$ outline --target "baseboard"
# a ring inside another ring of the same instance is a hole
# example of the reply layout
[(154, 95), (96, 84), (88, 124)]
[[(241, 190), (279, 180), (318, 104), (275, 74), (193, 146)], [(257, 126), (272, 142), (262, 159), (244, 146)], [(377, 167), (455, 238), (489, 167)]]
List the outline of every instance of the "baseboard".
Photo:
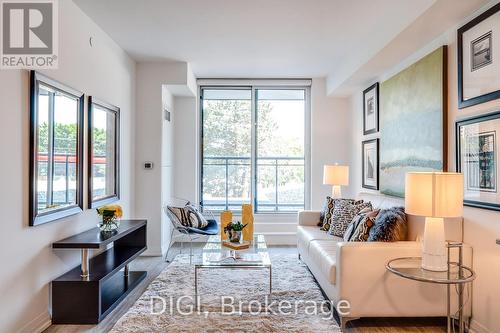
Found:
[(26, 324), (20, 329), (16, 332), (19, 333), (38, 333), (42, 332), (52, 325), (50, 315), (48, 311), (44, 311), (44, 312)]
[(297, 243), (296, 232), (262, 232), (261, 234), (265, 235), (266, 243), (269, 245), (296, 245)]
[(471, 320), (470, 331), (468, 332), (473, 333), (492, 333), (491, 331), (475, 320), (473, 319)]
[(146, 251), (141, 254), (140, 255), (140, 256), (147, 257), (157, 257), (162, 256), (164, 255), (160, 252), (156, 251)]

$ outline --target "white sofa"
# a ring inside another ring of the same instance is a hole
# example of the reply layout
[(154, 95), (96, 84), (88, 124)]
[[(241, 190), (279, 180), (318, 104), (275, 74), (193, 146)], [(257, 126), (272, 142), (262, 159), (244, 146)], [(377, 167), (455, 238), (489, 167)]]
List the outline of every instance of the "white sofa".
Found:
[[(329, 299), (335, 304), (343, 299), (350, 303), (350, 311), (348, 315), (339, 315), (343, 331), (347, 321), (364, 317), (437, 317), (446, 316), (446, 286), (414, 281), (399, 277), (387, 271), (385, 266), (389, 260), (400, 257), (421, 256), (421, 237), (424, 225), (423, 218), (408, 215), (408, 240), (390, 243), (378, 242), (345, 242), (340, 238), (329, 235), (318, 227), (320, 211), (303, 211), (298, 213), (297, 242), (299, 257), (308, 267)], [(394, 206), (404, 206), (404, 200), (375, 194), (362, 193), (357, 198), (371, 201), (374, 208), (386, 208)], [(461, 219), (449, 219), (445, 224), (447, 239), (462, 240)], [(470, 264), (472, 255), (470, 247), (464, 251), (466, 263)], [(452, 301), (452, 308), (456, 306)]]

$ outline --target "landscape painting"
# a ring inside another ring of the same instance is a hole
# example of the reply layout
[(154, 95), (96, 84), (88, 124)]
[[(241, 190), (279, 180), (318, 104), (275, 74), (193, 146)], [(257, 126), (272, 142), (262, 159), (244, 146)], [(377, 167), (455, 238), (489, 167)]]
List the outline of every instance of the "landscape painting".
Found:
[(380, 189), (382, 193), (393, 196), (404, 197), (405, 173), (412, 171), (446, 171), (446, 161), (444, 148), (446, 144), (445, 116), (446, 76), (446, 46), (443, 46), (382, 83), (380, 87), (380, 114), (381, 128), (380, 151)]

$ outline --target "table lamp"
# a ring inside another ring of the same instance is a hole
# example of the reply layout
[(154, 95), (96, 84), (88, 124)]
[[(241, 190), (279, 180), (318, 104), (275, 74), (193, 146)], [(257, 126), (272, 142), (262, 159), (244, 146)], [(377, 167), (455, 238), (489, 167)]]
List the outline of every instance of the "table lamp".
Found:
[(444, 218), (458, 217), (462, 216), (463, 208), (463, 176), (461, 173), (435, 172), (410, 172), (406, 174), (405, 195), (405, 210), (407, 214), (421, 216), (425, 216), (425, 227), (423, 244), (422, 263), (422, 268), (432, 271), (444, 271), (448, 270), (447, 263), (446, 246), (444, 224)]
[(343, 166), (335, 164), (336, 165), (324, 165), (323, 184), (326, 185), (332, 185), (332, 198), (341, 198), (341, 186), (347, 186), (349, 183), (349, 166)]

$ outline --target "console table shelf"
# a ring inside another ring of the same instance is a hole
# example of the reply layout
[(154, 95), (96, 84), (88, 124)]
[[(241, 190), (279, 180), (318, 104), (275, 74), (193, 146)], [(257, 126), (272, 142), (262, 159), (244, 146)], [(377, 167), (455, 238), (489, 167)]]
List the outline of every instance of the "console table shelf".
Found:
[[(146, 250), (146, 220), (123, 220), (114, 235), (103, 235), (97, 227), (74, 236), (53, 243), (53, 249), (80, 249), (82, 253), (82, 265), (75, 267), (63, 275), (52, 281), (52, 323), (57, 324), (95, 324), (99, 322), (106, 316), (145, 278), (147, 273), (143, 271), (129, 271), (128, 264)], [(88, 251), (92, 249), (104, 249), (109, 243), (114, 243), (112, 247), (90, 259)], [(119, 271), (124, 268), (124, 273)]]

